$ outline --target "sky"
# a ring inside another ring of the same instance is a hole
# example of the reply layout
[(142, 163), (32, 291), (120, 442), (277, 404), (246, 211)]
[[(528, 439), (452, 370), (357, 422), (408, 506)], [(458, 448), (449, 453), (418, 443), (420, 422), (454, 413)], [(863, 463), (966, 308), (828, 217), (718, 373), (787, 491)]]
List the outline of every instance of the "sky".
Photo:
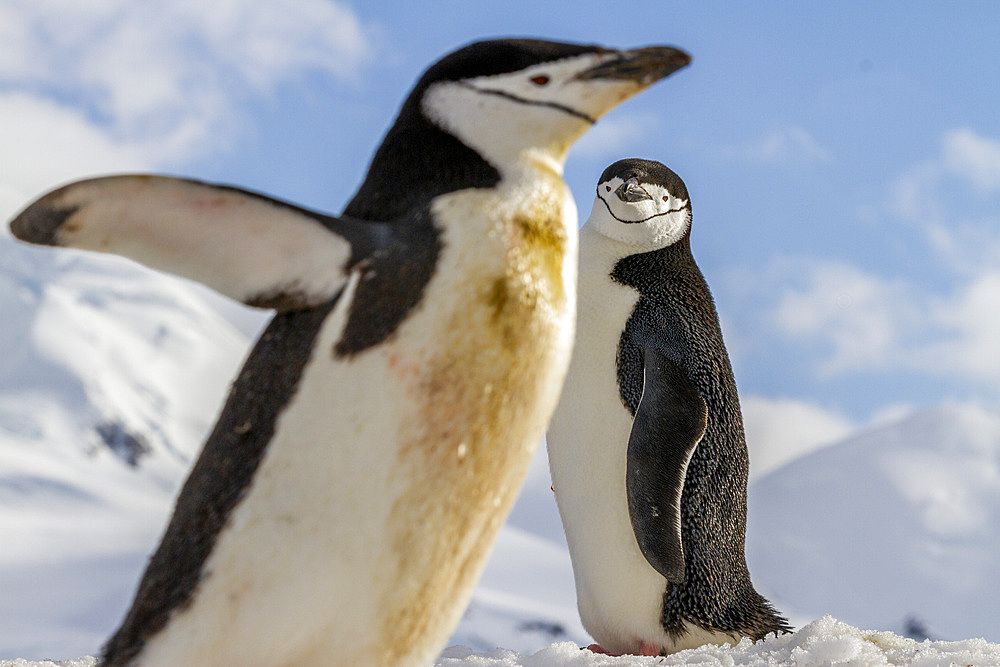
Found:
[(793, 451), (836, 439), (866, 424), (945, 401), (1000, 408), (1000, 88), (1000, 13), (991, 2), (686, 3), (637, 1), (619, 6), (596, 2), (351, 2), (316, 0), (138, 2), (130, 0), (0, 0), (0, 216), (7, 218), (39, 193), (75, 177), (122, 171), (157, 171), (238, 185), (336, 214), (347, 202), (410, 86), (429, 63), (471, 40), (501, 36), (528, 36), (622, 47), (669, 43), (693, 54), (692, 65), (609, 113), (570, 153), (565, 173), (584, 219), (590, 210), (596, 179), (608, 164), (625, 156), (663, 161), (685, 180), (693, 202), (693, 250), (716, 299), (741, 394), (751, 447), (766, 440), (771, 450), (753, 461), (758, 475)]

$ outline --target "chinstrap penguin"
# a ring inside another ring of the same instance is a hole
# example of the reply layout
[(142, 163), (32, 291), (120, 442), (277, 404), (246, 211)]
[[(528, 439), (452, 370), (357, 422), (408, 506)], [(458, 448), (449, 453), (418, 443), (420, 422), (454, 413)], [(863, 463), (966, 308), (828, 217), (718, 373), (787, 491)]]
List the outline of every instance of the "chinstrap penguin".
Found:
[(628, 158), (610, 165), (601, 175), (590, 217), (580, 232), (577, 338), (564, 389), (546, 439), (553, 485), (571, 554), (580, 612), (584, 626), (598, 643), (592, 650), (617, 654), (658, 654), (791, 630), (787, 623), (752, 586), (744, 555), (748, 458), (736, 386), (709, 289), (690, 250), (691, 205), (686, 186), (676, 174), (658, 162)]
[(688, 55), (667, 46), (616, 51), (595, 46), (515, 39), (474, 42), (434, 63), (415, 84), (370, 164), (364, 181), (339, 218), (235, 188), (155, 175), (114, 176), (71, 183), (39, 198), (10, 223), (14, 236), (29, 242), (115, 253), (203, 283), (241, 302), (278, 311), (250, 354), (181, 493), (161, 543), (148, 564), (126, 618), (105, 646), (102, 665), (417, 665), (431, 662), (457, 623), (558, 399), (571, 348), (575, 305), (576, 209), (560, 174), (569, 146), (607, 110), (688, 63)]

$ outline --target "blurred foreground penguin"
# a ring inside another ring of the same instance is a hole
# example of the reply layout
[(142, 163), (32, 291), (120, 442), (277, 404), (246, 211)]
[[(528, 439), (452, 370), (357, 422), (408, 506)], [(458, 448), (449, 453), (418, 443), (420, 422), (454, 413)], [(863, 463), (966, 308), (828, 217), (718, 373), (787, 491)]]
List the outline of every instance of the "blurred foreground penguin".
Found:
[(567, 381), (547, 437), (552, 480), (572, 557), (580, 613), (585, 628), (600, 643), (592, 651), (653, 655), (791, 630), (786, 622), (752, 586), (744, 555), (748, 458), (736, 387), (711, 294), (690, 250), (691, 205), (685, 184), (674, 172), (658, 162), (629, 158), (610, 165), (601, 176), (590, 218), (581, 230), (577, 337)]
[(575, 303), (576, 210), (561, 173), (567, 150), (597, 119), (617, 104), (688, 63), (688, 55), (667, 46), (623, 51), (535, 40), (497, 40), (470, 44), (435, 63), (417, 82), (377, 151), (360, 188), (339, 218), (234, 188), (159, 176), (119, 176), (76, 182), (41, 197), (10, 223), (14, 235), (28, 242), (112, 252), (203, 283), (239, 301), (278, 311), (247, 360), (180, 496), (159, 548), (152, 557), (126, 619), (104, 648), (103, 665), (417, 665), (431, 662), (458, 621), (557, 401), (571, 350)]

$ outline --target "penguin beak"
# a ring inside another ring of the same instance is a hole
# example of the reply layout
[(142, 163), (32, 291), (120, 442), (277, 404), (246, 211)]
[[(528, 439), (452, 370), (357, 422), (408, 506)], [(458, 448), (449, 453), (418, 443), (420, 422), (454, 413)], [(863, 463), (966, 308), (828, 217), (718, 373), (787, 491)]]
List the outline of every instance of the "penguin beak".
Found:
[(636, 178), (633, 176), (616, 189), (615, 193), (622, 202), (629, 203), (645, 200), (651, 200), (654, 198), (639, 185)]
[(623, 80), (631, 80), (643, 86), (647, 86), (667, 76), (689, 64), (691, 59), (688, 54), (676, 48), (663, 46), (654, 46), (617, 52), (615, 57), (580, 73), (575, 77), (580, 80), (604, 79)]

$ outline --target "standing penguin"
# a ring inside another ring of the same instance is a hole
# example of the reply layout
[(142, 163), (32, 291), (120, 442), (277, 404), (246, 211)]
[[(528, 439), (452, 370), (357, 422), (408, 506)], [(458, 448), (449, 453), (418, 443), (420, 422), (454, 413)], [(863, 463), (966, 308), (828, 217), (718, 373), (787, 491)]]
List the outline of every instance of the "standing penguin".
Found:
[(593, 651), (653, 655), (791, 630), (787, 623), (751, 585), (744, 554), (748, 457), (735, 382), (711, 294), (690, 250), (691, 205), (685, 184), (674, 172), (658, 162), (629, 158), (610, 165), (600, 177), (592, 212), (581, 230), (577, 333), (574, 352), (565, 387), (547, 437), (553, 484), (573, 563), (580, 614), (585, 628), (598, 642)]
[(575, 301), (576, 211), (560, 172), (573, 141), (613, 106), (688, 63), (687, 54), (665, 46), (624, 51), (536, 40), (495, 40), (470, 44), (433, 64), (417, 82), (370, 163), (365, 181), (339, 218), (238, 189), (160, 176), (119, 176), (77, 182), (53, 191), (31, 205), (10, 223), (14, 235), (29, 242), (112, 252), (204, 283), (239, 301), (278, 311), (250, 354), (176, 504), (173, 517), (140, 583), (131, 610), (104, 649), (102, 665), (417, 665), (432, 661), (462, 613), (557, 400), (570, 354)]

